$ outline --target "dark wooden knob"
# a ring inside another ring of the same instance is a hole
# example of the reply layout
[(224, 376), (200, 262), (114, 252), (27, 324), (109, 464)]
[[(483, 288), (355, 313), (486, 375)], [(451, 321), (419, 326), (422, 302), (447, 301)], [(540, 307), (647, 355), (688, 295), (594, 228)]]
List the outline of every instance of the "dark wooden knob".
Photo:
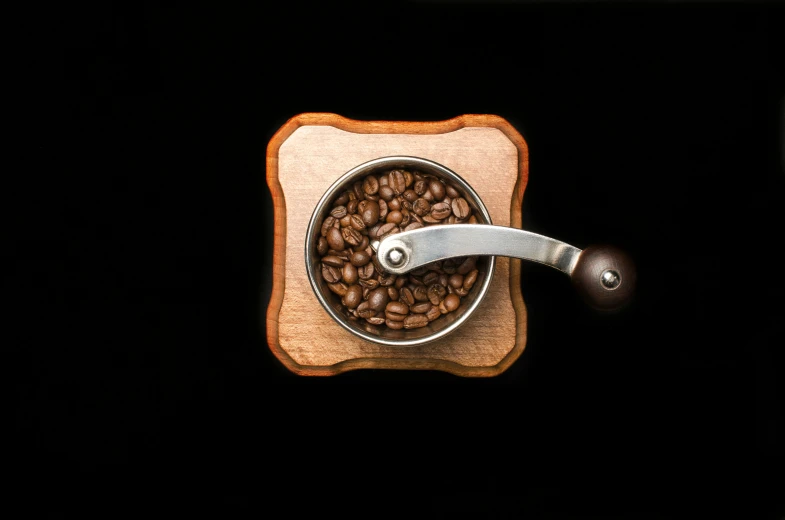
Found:
[(616, 311), (626, 306), (630, 301), (634, 292), (636, 281), (636, 272), (634, 264), (628, 254), (614, 246), (606, 245), (596, 245), (587, 247), (581, 252), (571, 276), (572, 281), (581, 297), (593, 308), (600, 311)]

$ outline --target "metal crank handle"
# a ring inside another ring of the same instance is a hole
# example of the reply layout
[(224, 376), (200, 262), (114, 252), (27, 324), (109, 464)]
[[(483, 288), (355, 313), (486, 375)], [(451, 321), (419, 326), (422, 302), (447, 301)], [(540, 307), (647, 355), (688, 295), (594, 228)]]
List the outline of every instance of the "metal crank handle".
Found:
[(607, 311), (617, 310), (626, 305), (632, 297), (636, 280), (636, 272), (633, 262), (626, 253), (611, 245), (595, 245), (581, 249), (546, 236), (511, 227), (480, 224), (450, 224), (435, 226), (429, 226), (388, 236), (372, 243), (382, 268), (391, 274), (403, 274), (436, 261), (456, 257), (489, 255), (511, 257), (536, 262), (556, 268), (570, 277), (577, 291), (590, 306), (598, 310)]

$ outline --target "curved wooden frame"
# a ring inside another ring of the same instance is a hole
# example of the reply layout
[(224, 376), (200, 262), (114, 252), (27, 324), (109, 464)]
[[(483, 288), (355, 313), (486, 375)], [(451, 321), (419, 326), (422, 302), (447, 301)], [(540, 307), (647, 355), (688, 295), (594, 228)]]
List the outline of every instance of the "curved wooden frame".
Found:
[(266, 179), (272, 195), (274, 211), (274, 231), (272, 289), (266, 316), (268, 346), (279, 361), (295, 374), (307, 376), (331, 376), (352, 370), (365, 369), (440, 370), (464, 377), (491, 377), (501, 374), (515, 362), (524, 350), (526, 342), (526, 325), (527, 313), (520, 286), (521, 260), (510, 259), (509, 280), (510, 294), (516, 318), (515, 329), (515, 345), (501, 361), (492, 366), (467, 366), (447, 360), (424, 358), (359, 358), (346, 360), (329, 366), (311, 366), (298, 363), (281, 347), (279, 340), (279, 317), (285, 291), (286, 245), (287, 234), (286, 219), (286, 205), (283, 189), (279, 181), (279, 151), (284, 142), (299, 128), (305, 126), (331, 126), (348, 132), (364, 134), (441, 134), (469, 127), (490, 127), (498, 129), (514, 144), (518, 151), (518, 175), (510, 202), (510, 226), (520, 228), (522, 199), (528, 180), (528, 147), (522, 136), (504, 119), (496, 115), (478, 114), (466, 114), (448, 120), (432, 122), (386, 121), (364, 121), (349, 119), (333, 113), (303, 113), (289, 119), (274, 135), (268, 144), (266, 156)]

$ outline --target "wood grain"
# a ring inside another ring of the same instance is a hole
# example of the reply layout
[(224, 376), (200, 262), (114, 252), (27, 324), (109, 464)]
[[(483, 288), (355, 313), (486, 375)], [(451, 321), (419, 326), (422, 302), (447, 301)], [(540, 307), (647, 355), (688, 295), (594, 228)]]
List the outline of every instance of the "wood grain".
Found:
[(268, 143), (266, 161), (267, 179), (274, 205), (274, 238), (272, 291), (266, 317), (268, 346), (279, 361), (295, 374), (311, 376), (330, 376), (357, 369), (439, 370), (466, 377), (490, 377), (504, 372), (523, 352), (526, 342), (526, 309), (520, 289), (520, 260), (499, 257), (488, 294), (468, 322), (452, 334), (435, 342), (417, 347), (393, 347), (375, 344), (356, 337), (335, 323), (320, 305), (308, 282), (304, 253), (306, 229), (314, 207), (333, 182), (348, 170), (371, 159), (392, 155), (413, 155), (436, 161), (457, 172), (476, 190), (490, 212), (494, 224), (521, 228), (521, 204), (528, 177), (528, 148), (522, 136), (503, 118), (493, 115), (465, 115), (439, 122), (359, 121), (328, 113), (304, 113), (291, 118), (277, 132)]

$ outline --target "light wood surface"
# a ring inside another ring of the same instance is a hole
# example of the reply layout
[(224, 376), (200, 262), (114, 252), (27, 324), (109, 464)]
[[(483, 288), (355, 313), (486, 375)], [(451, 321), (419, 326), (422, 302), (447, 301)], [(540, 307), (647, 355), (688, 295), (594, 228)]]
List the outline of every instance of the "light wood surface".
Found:
[(309, 376), (329, 376), (356, 369), (440, 370), (467, 377), (490, 377), (502, 373), (521, 355), (526, 343), (526, 309), (520, 289), (520, 260), (498, 257), (492, 283), (483, 302), (463, 326), (445, 338), (419, 347), (393, 347), (375, 344), (356, 337), (335, 323), (319, 303), (309, 283), (305, 263), (305, 234), (313, 209), (332, 183), (350, 169), (369, 160), (389, 155), (414, 155), (438, 162), (457, 172), (477, 191), (497, 225), (521, 228), (521, 203), (528, 176), (528, 148), (522, 136), (504, 119), (494, 115), (465, 115), (439, 122), (359, 121), (328, 113), (305, 113), (292, 118), (281, 127), (268, 144), (266, 160), (267, 178), (274, 204), (274, 238), (272, 291), (266, 317), (268, 346), (276, 357), (293, 373)]

